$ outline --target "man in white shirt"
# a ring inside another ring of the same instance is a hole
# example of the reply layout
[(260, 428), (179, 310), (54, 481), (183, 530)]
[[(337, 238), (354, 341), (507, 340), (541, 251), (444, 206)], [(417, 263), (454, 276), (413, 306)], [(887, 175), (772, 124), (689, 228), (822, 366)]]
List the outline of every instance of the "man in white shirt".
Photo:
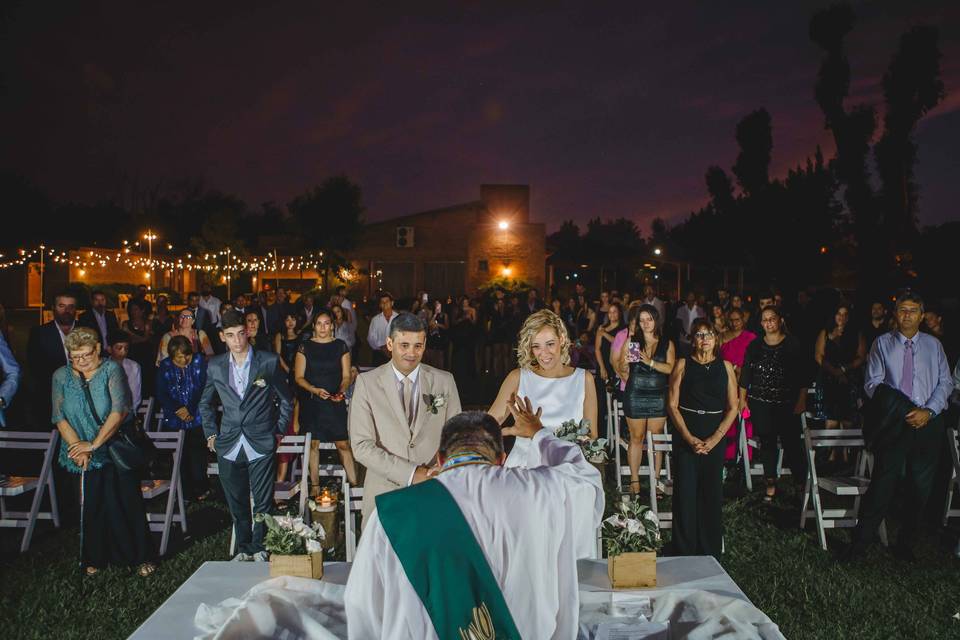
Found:
[(387, 292), (382, 292), (379, 299), (379, 304), (381, 312), (372, 318), (369, 327), (367, 341), (373, 352), (373, 366), (379, 366), (389, 361), (391, 356), (387, 346), (388, 330), (394, 315), (393, 304), (394, 300), (391, 294)]
[[(505, 457), (499, 423), (484, 412), (465, 412), (447, 421), (441, 432), (436, 479), (380, 496), (365, 529), (347, 583), (344, 596), (349, 639), (519, 638), (570, 639), (578, 637), (579, 591), (576, 562), (578, 543), (590, 543), (603, 515), (604, 495), (600, 474), (584, 458), (576, 444), (560, 440), (540, 425), (539, 412), (534, 413), (527, 399), (519, 403), (515, 397), (510, 400), (516, 423), (502, 434), (531, 438), (531, 468), (503, 468)], [(577, 540), (586, 530), (589, 541)], [(590, 527), (576, 526), (586, 519)]]
[[(269, 558), (262, 543), (266, 528), (264, 523), (253, 524), (251, 512), (251, 495), (253, 499), (253, 513), (269, 513), (273, 503), (277, 443), (292, 419), (293, 401), (286, 375), (279, 364), (279, 356), (274, 352), (252, 349), (247, 340), (244, 317), (234, 310), (227, 310), (222, 316), (221, 338), (227, 346), (227, 352), (210, 358), (207, 368), (207, 379), (200, 399), (199, 410), (209, 450), (217, 453), (219, 476), (233, 521), (239, 554), (233, 559), (265, 561)], [(218, 427), (214, 396), (218, 396), (224, 413)]]
[(686, 296), (686, 303), (678, 308), (676, 315), (676, 319), (678, 324), (678, 343), (683, 355), (689, 354), (691, 347), (690, 329), (694, 320), (698, 318), (706, 317), (702, 308), (697, 305), (696, 295), (693, 291), (689, 291)]
[(211, 326), (216, 327), (220, 327), (221, 319), (220, 310), (221, 300), (213, 295), (209, 287), (203, 287), (199, 302), (199, 306), (206, 310), (209, 317)]
[(363, 511), (364, 521), (370, 515), (377, 495), (426, 479), (429, 468), (434, 464), (441, 431), (445, 420), (461, 412), (460, 398), (453, 376), (449, 373), (421, 363), (426, 341), (426, 327), (421, 319), (409, 313), (393, 314), (386, 346), (391, 356), (390, 362), (358, 376), (351, 401), (348, 423), (351, 445), (355, 458), (367, 468), (364, 490)]
[(140, 406), (142, 399), (142, 373), (140, 365), (135, 361), (128, 358), (130, 343), (130, 337), (126, 332), (118, 330), (111, 332), (108, 336), (108, 348), (109, 356), (122, 367), (126, 374), (131, 392), (134, 411)]
[(645, 284), (643, 288), (643, 298), (639, 301), (643, 304), (648, 304), (654, 307), (657, 311), (659, 315), (658, 322), (658, 327), (662, 328), (665, 321), (665, 303), (655, 295), (654, 288), (651, 284)]

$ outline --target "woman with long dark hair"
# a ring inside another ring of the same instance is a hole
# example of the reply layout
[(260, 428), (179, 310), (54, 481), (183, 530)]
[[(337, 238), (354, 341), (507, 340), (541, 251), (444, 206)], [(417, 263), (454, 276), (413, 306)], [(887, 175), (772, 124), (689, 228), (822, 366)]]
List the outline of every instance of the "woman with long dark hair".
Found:
[[(661, 335), (659, 312), (653, 305), (639, 304), (629, 310), (627, 327), (619, 333), (612, 347), (611, 359), (622, 381), (622, 400), (629, 433), (628, 460), (631, 477), (631, 492), (639, 493), (639, 471), (647, 429), (656, 434), (663, 433), (666, 422), (666, 399), (669, 375), (673, 370), (675, 359), (675, 348), (672, 342)], [(658, 454), (649, 461), (655, 466), (655, 477), (659, 478), (659, 474), (662, 463), (662, 454)], [(658, 493), (663, 490), (658, 479)]]
[(827, 326), (819, 332), (815, 347), (815, 358), (820, 368), (818, 378), (817, 391), (820, 406), (819, 417), (825, 420), (826, 428), (848, 427), (853, 423), (857, 409), (858, 390), (862, 379), (862, 367), (865, 362), (867, 353), (866, 344), (862, 335), (850, 322), (850, 308), (845, 302), (837, 305)]
[(755, 432), (760, 440), (760, 458), (763, 465), (766, 486), (764, 500), (770, 502), (776, 494), (778, 438), (795, 481), (802, 483), (806, 480), (806, 461), (801, 449), (798, 417), (806, 408), (806, 385), (803, 380), (803, 360), (799, 343), (795, 338), (785, 332), (781, 313), (776, 307), (766, 306), (760, 312), (760, 323), (764, 333), (763, 337), (752, 341), (747, 348), (739, 382), (740, 412), (750, 411)]

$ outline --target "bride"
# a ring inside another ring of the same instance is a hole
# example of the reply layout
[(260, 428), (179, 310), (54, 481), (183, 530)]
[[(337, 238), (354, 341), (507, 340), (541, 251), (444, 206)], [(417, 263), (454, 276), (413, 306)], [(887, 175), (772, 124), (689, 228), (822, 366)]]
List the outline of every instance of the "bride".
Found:
[[(531, 405), (542, 410), (541, 422), (544, 427), (554, 431), (564, 422), (571, 419), (577, 422), (585, 420), (589, 423), (591, 438), (597, 439), (597, 398), (593, 375), (585, 370), (570, 366), (569, 337), (561, 318), (551, 311), (545, 309), (530, 315), (520, 329), (518, 339), (518, 368), (509, 373), (502, 384), (496, 399), (488, 412), (502, 424), (510, 414), (508, 404), (512, 395), (529, 398)], [(526, 454), (530, 445), (529, 439), (518, 438), (504, 466), (526, 466)]]

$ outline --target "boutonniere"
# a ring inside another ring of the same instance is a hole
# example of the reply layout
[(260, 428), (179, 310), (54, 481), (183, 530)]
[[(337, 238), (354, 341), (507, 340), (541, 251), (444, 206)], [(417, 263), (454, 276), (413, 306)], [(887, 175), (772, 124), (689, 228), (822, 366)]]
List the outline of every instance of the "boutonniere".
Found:
[(264, 378), (260, 377), (253, 381), (252, 385), (259, 387), (259, 388), (263, 388), (267, 386), (267, 382)]
[(423, 400), (432, 414), (438, 414), (439, 410), (445, 406), (447, 402), (446, 396), (442, 394), (437, 395), (429, 394), (423, 394)]

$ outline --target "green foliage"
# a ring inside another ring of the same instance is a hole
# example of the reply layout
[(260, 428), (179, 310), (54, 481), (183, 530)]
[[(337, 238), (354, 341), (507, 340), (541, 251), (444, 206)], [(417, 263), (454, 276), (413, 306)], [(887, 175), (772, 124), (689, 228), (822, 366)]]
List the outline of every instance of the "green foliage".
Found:
[(501, 276), (490, 279), (481, 285), (478, 290), (482, 298), (492, 298), (496, 290), (503, 290), (506, 295), (523, 294), (533, 288), (533, 284), (521, 279), (514, 279)]
[(605, 542), (608, 556), (613, 556), (625, 553), (659, 551), (664, 543), (660, 534), (658, 516), (650, 508), (636, 500), (622, 500), (615, 507), (613, 515), (605, 519), (602, 524), (602, 537)]
[(264, 547), (268, 552), (283, 555), (301, 555), (306, 554), (306, 548), (305, 539), (293, 530), (281, 527), (273, 516), (266, 514), (256, 514), (255, 522), (265, 522), (267, 526), (267, 531), (264, 537)]

